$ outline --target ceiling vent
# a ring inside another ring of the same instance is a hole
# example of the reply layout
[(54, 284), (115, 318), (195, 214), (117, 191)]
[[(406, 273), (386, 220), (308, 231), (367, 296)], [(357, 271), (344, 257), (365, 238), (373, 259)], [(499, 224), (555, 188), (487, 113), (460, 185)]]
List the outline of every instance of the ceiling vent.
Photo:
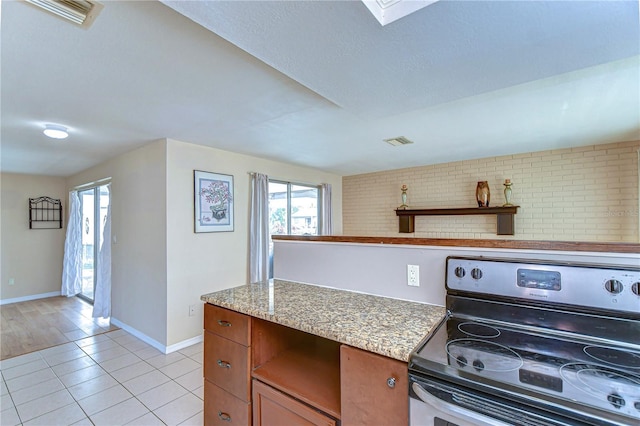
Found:
[(24, 0), (28, 3), (45, 10), (50, 13), (69, 21), (84, 28), (89, 28), (105, 5), (95, 1), (79, 0)]
[(411, 144), (415, 143), (403, 136), (387, 139), (384, 139), (384, 141), (393, 146), (398, 146)]

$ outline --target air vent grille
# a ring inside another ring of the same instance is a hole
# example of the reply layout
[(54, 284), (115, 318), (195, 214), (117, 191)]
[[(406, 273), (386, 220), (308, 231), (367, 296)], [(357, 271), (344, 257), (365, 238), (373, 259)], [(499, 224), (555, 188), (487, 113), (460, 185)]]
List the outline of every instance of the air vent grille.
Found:
[(398, 146), (410, 144), (413, 144), (414, 142), (410, 140), (403, 136), (402, 136), (397, 137), (383, 140), (393, 146)]
[(90, 26), (104, 6), (98, 2), (83, 0), (25, 0), (25, 1), (46, 11), (81, 26), (86, 28)]

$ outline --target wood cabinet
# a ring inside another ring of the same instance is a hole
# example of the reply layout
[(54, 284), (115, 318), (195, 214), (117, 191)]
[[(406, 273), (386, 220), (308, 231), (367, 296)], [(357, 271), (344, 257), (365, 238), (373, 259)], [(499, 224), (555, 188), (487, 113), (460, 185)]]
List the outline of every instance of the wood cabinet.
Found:
[(408, 425), (409, 400), (408, 393), (408, 367), (406, 363), (342, 344), (340, 352), (341, 406), (341, 417), (343, 426), (358, 425)]
[(300, 425), (353, 426), (408, 425), (408, 369), (406, 363), (341, 344), (337, 342), (271, 322), (206, 304), (205, 309), (204, 365), (205, 385), (205, 425), (244, 425), (265, 426)]
[(254, 425), (267, 426), (280, 426), (285, 425), (308, 426), (336, 426), (336, 421), (317, 410), (296, 400), (284, 393), (276, 390), (271, 387), (257, 380), (253, 380), (253, 413)]
[(205, 393), (204, 416), (206, 425), (230, 424), (247, 425), (251, 423), (250, 348), (251, 324), (250, 317), (245, 315), (209, 304), (205, 304), (204, 321), (204, 379)]

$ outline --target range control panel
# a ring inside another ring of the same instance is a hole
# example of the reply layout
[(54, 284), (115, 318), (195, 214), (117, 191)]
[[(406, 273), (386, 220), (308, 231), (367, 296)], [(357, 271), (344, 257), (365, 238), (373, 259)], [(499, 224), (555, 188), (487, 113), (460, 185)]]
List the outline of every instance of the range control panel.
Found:
[(555, 263), (548, 261), (502, 259), (478, 257), (448, 257), (447, 262), (446, 285), (447, 289), (542, 301), (546, 303), (558, 303), (625, 312), (640, 313), (640, 267), (622, 266), (594, 265), (575, 263)]

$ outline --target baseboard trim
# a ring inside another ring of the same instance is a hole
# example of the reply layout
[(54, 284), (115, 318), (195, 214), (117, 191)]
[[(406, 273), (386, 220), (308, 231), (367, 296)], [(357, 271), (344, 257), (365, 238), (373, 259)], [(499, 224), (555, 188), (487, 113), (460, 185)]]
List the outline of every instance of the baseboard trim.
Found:
[(195, 344), (199, 343), (203, 341), (203, 335), (201, 335), (188, 339), (187, 339), (172, 345), (170, 345), (166, 348), (167, 352), (164, 353), (169, 353), (174, 352)]
[(61, 291), (53, 292), (39, 294), (20, 297), (8, 299), (0, 299), (0, 305), (2, 305), (21, 302), (40, 299), (59, 296), (61, 295)]
[(157, 349), (163, 353), (168, 354), (200, 342), (204, 339), (202, 335), (182, 341), (172, 345), (166, 346), (136, 329), (122, 322), (116, 318), (111, 317), (110, 320), (112, 324), (124, 330)]
[(136, 329), (117, 319), (112, 316), (110, 319), (110, 323), (124, 330), (157, 349), (162, 352), (166, 354), (166, 346)]

